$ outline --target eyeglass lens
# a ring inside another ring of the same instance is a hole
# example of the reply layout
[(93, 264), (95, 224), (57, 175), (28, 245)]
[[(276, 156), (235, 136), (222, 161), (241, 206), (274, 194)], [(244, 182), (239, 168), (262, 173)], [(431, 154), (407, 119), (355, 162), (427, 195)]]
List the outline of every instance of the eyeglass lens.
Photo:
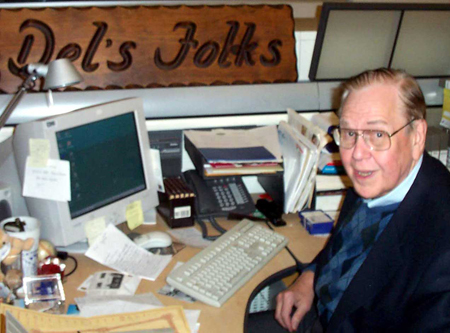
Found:
[(370, 147), (375, 150), (386, 150), (390, 148), (390, 138), (387, 132), (376, 130), (364, 130), (360, 133), (357, 131), (350, 129), (338, 129), (335, 133), (335, 139), (336, 135), (340, 137), (336, 141), (341, 148), (349, 149), (353, 147), (356, 143), (358, 136), (362, 136), (366, 144)]

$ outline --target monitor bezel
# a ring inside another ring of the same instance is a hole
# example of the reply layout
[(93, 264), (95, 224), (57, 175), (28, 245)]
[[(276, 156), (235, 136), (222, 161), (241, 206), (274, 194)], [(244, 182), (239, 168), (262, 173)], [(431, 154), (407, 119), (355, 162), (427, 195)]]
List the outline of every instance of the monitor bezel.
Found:
[[(59, 160), (60, 158), (56, 134), (61, 131), (129, 113), (133, 113), (136, 127), (146, 188), (140, 191), (76, 217), (71, 218), (69, 203), (33, 198), (25, 198), (28, 203), (33, 202), (29, 209), (32, 216), (39, 204), (46, 204), (45, 209), (56, 212), (60, 221), (48, 221), (47, 223), (52, 226), (67, 227), (66, 231), (59, 230), (58, 236), (52, 236), (56, 246), (67, 246), (87, 239), (84, 228), (87, 222), (104, 217), (106, 225), (111, 223), (116, 224), (126, 221), (126, 206), (140, 199), (143, 211), (146, 211), (157, 206), (158, 202), (157, 188), (153, 174), (153, 169), (151, 164), (150, 145), (144, 115), (142, 99), (138, 98), (131, 98), (92, 106), (36, 121), (41, 129), (38, 131), (44, 134), (43, 138), (49, 140), (50, 150), (49, 158)], [(48, 225), (44, 231), (48, 233)], [(23, 170), (21, 171), (23, 183)], [(32, 132), (31, 137), (35, 137)], [(31, 206), (35, 208), (30, 210)], [(43, 215), (47, 214), (47, 210)]]
[[(89, 107), (81, 109), (56, 117), (44, 122), (44, 126), (47, 126), (46, 134), (50, 144), (50, 158), (59, 160), (60, 158), (56, 134), (59, 132), (67, 130), (94, 122), (133, 112), (138, 139), (142, 162), (143, 171), (146, 185), (145, 189), (84, 214), (72, 219), (68, 202), (58, 202), (63, 208), (59, 208), (72, 222), (76, 224), (85, 222), (86, 216), (88, 220), (95, 218), (93, 215), (102, 215), (103, 211), (107, 212), (111, 205), (120, 204), (123, 200), (128, 204), (137, 200), (141, 197), (143, 192), (147, 191), (155, 185), (150, 180), (149, 174), (152, 174), (152, 169), (147, 161), (150, 159), (148, 134), (145, 125), (145, 120), (139, 121), (139, 117), (143, 118), (142, 102), (137, 99), (128, 99)], [(56, 122), (56, 124), (48, 127), (48, 123)], [(119, 109), (128, 111), (123, 111), (115, 112)]]

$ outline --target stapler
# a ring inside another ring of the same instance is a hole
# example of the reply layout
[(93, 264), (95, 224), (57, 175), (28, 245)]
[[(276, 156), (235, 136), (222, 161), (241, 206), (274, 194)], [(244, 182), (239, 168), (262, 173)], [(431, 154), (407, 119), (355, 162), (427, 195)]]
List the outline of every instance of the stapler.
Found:
[(269, 201), (265, 199), (259, 199), (256, 204), (256, 208), (263, 214), (267, 217), (272, 224), (277, 227), (286, 225), (286, 222), (282, 219), (282, 215), (283, 213), (282, 209), (278, 204), (273, 201)]

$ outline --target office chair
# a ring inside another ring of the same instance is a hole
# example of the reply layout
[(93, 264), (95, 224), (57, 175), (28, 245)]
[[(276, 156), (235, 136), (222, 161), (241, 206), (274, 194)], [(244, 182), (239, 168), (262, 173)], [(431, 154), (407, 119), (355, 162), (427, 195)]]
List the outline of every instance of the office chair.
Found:
[[(248, 333), (248, 324), (250, 312), (251, 307), (254, 300), (262, 290), (269, 286), (273, 285), (285, 278), (290, 276), (301, 271), (301, 265), (294, 265), (276, 273), (270, 276), (260, 283), (253, 291), (249, 298), (247, 303), (244, 321), (244, 333)], [(303, 266), (306, 267), (306, 265)]]

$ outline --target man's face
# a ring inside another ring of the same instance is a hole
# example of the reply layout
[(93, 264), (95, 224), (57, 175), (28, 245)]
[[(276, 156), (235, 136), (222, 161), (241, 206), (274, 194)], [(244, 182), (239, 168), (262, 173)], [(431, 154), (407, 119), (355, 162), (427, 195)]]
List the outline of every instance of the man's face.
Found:
[[(342, 161), (348, 175), (351, 179), (357, 193), (364, 198), (376, 198), (387, 194), (403, 181), (416, 164), (422, 153), (423, 149), (422, 144), (417, 144), (421, 136), (409, 127), (403, 129), (392, 137), (390, 149), (383, 151), (371, 150), (362, 137), (358, 137), (357, 141), (354, 147), (350, 149), (340, 149)], [(403, 126), (411, 120), (405, 117), (402, 111), (403, 105), (398, 95), (397, 87), (390, 85), (375, 84), (365, 88), (351, 92), (344, 104), (340, 121), (341, 128), (348, 128), (358, 130), (372, 129), (385, 131), (390, 134)], [(413, 123), (418, 123), (421, 128), (426, 125), (422, 119)]]

